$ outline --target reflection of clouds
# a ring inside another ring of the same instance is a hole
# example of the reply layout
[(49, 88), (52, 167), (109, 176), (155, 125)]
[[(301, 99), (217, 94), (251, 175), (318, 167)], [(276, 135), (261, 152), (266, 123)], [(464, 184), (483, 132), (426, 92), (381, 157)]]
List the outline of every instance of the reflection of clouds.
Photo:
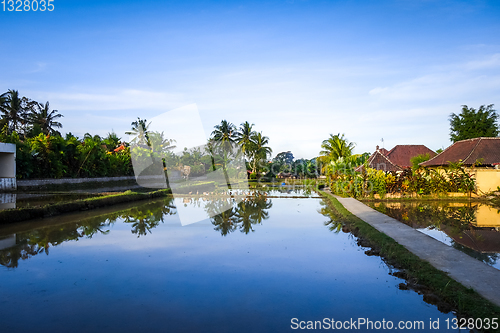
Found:
[[(109, 235), (90, 239), (83, 239), (76, 242), (68, 242), (64, 250), (72, 256), (92, 255), (103, 261), (107, 259), (124, 262), (148, 260), (150, 254), (156, 261), (173, 263), (177, 266), (171, 268), (177, 270), (193, 265), (194, 261), (202, 269), (199, 263), (220, 263), (216, 258), (225, 258), (219, 265), (225, 269), (239, 269), (248, 270), (249, 263), (255, 263), (269, 272), (296, 273), (297, 265), (307, 265), (311, 263), (311, 258), (323, 258), (326, 253), (341, 253), (346, 260), (354, 260), (341, 274), (346, 274), (350, 271), (360, 273), (378, 267), (378, 263), (368, 263), (363, 259), (355, 260), (359, 255), (357, 248), (351, 253), (345, 253), (345, 243), (349, 244), (349, 234), (335, 235), (344, 241), (332, 242), (332, 237), (323, 224), (324, 216), (317, 213), (321, 201), (316, 199), (273, 199), (272, 217), (257, 232), (246, 235), (238, 231), (227, 237), (221, 237), (220, 233), (213, 230), (214, 226), (206, 219), (202, 222), (182, 227), (176, 216), (169, 216), (168, 221), (154, 229), (152, 234), (142, 238), (137, 238), (130, 233), (129, 227), (119, 223), (115, 224)], [(299, 202), (302, 208), (303, 219), (297, 219), (293, 209)], [(316, 239), (314, 246), (310, 246), (310, 239)], [(329, 269), (337, 271), (335, 264)], [(368, 258), (363, 254), (362, 258)]]

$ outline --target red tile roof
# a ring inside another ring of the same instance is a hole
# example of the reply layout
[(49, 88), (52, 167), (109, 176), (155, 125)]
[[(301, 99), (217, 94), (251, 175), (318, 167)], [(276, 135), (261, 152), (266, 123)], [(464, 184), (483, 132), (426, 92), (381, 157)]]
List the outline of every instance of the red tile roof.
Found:
[[(428, 154), (433, 158), (436, 154), (436, 153), (423, 145), (398, 145), (389, 151), (384, 148), (380, 149), (377, 147), (375, 152), (370, 156), (368, 162), (369, 167), (374, 169), (386, 171), (386, 172), (393, 171), (400, 171), (411, 166), (410, 158), (423, 154)], [(359, 166), (355, 171), (363, 171), (363, 166)]]
[(481, 165), (492, 166), (500, 162), (500, 137), (481, 137), (479, 138), (469, 139), (456, 142), (435, 157), (425, 162), (421, 163), (422, 166), (441, 166), (448, 165), (450, 162), (455, 163), (460, 161), (465, 165), (469, 166), (479, 161)]
[(379, 149), (379, 150), (383, 155), (387, 156), (387, 155), (389, 152), (387, 149), (383, 148)]
[(411, 158), (420, 155), (425, 154), (429, 154), (431, 158), (437, 155), (436, 153), (428, 148), (424, 145), (396, 145), (393, 149), (388, 152), (387, 157), (391, 162), (400, 167), (405, 168), (413, 166), (410, 161)]
[[(393, 171), (403, 171), (401, 170), (403, 169), (396, 165), (387, 158), (381, 151), (382, 150), (376, 150), (370, 157), (368, 161), (368, 166), (371, 168), (388, 172)], [(358, 167), (355, 171), (361, 172), (365, 166), (361, 165), (363, 166)]]

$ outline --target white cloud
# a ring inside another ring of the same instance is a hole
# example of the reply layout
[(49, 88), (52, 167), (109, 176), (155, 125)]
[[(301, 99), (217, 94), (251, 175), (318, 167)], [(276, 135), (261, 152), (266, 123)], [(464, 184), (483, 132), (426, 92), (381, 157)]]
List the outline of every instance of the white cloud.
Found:
[(184, 98), (182, 94), (140, 90), (136, 89), (125, 89), (104, 94), (80, 92), (72, 92), (48, 93), (42, 94), (61, 110), (96, 111), (108, 111), (137, 109), (166, 111), (176, 106), (188, 104), (184, 102)]
[(480, 60), (471, 61), (466, 64), (465, 63), (465, 68), (471, 70), (483, 69), (500, 68), (500, 53), (497, 53)]

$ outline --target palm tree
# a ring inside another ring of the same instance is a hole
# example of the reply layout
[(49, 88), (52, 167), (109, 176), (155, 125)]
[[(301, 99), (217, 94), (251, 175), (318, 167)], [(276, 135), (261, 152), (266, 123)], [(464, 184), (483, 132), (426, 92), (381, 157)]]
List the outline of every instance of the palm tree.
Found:
[(238, 137), (238, 133), (236, 129), (235, 125), (225, 120), (222, 120), (220, 125), (214, 126), (215, 130), (211, 133), (212, 137), (216, 144), (220, 146), (224, 149), (232, 150), (232, 145), (235, 144)]
[(1, 95), (0, 99), (1, 101), (0, 106), (0, 110), (4, 119), (8, 125), (8, 132), (11, 133), (15, 131), (19, 131), (20, 126), (24, 121), (25, 115), (25, 111), (23, 107), (22, 98), (20, 98), (17, 90), (9, 90), (9, 91)]
[(49, 103), (48, 100), (45, 104), (39, 103), (34, 103), (32, 110), (28, 117), (29, 122), (34, 126), (39, 126), (41, 131), (45, 135), (60, 133), (53, 128), (62, 128), (62, 124), (54, 120), (62, 117), (64, 115), (58, 114), (58, 110), (54, 110), (50, 111)]
[(348, 141), (344, 136), (344, 134), (340, 135), (340, 133), (336, 135), (330, 134), (330, 138), (323, 141), (321, 146), (324, 150), (320, 151), (320, 155), (324, 155), (329, 156), (334, 160), (335, 160), (341, 157), (347, 157), (352, 155), (352, 151), (356, 145), (353, 143)]
[(146, 119), (140, 119), (138, 116), (137, 120), (131, 123), (132, 129), (132, 131), (127, 132), (124, 134), (135, 136), (131, 141), (131, 143), (141, 144), (145, 144), (149, 145), (149, 142), (148, 129), (151, 123), (147, 124), (146, 125), (147, 121)]
[(8, 96), (9, 92), (6, 92), (0, 95), (0, 108), (4, 106), (7, 106), (8, 98)]
[[(8, 92), (6, 92), (0, 95), (0, 111), (4, 112), (3, 111), (4, 108), (7, 107), (8, 103)], [(1, 119), (0, 120), (0, 131), (3, 131), (4, 126), (9, 123), (8, 122), (4, 117)]]
[(227, 166), (229, 159), (229, 154), (233, 152), (233, 147), (235, 146), (238, 135), (235, 125), (225, 120), (222, 120), (220, 125), (214, 126), (215, 130), (211, 134), (212, 138), (210, 139), (214, 144), (215, 148), (219, 148), (222, 154), (223, 160), (222, 166), (224, 175), (229, 189), (231, 189), (231, 183), (227, 171)]
[(251, 146), (251, 154), (253, 161), (252, 172), (255, 173), (257, 172), (257, 164), (264, 159), (267, 159), (267, 156), (271, 154), (272, 150), (270, 147), (266, 146), (269, 142), (269, 138), (267, 136), (263, 136), (261, 131), (253, 134), (251, 138), (253, 142)]
[(251, 147), (253, 143), (251, 138), (255, 133), (256, 132), (252, 130), (253, 125), (255, 124), (251, 124), (247, 121), (240, 125), (240, 129), (237, 135), (236, 142), (240, 145), (242, 153), (246, 156), (249, 157), (249, 153), (251, 149)]
[(340, 133), (336, 135), (330, 134), (330, 137), (322, 142), (321, 147), (323, 150), (319, 152), (321, 156), (318, 158), (323, 164), (323, 169), (325, 168), (327, 163), (331, 161), (335, 161), (340, 158), (346, 158), (352, 155), (352, 152), (355, 146), (355, 144), (347, 140), (344, 136), (344, 134), (340, 135)]

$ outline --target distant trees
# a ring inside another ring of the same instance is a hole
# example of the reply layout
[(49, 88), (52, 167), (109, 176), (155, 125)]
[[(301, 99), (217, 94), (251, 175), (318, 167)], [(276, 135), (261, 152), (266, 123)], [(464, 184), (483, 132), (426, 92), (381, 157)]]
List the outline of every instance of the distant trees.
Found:
[(278, 172), (290, 172), (292, 168), (292, 165), (294, 160), (294, 156), (292, 152), (290, 151), (286, 151), (288, 152), (283, 152), (279, 153), (274, 157), (272, 161), (274, 165), (273, 166), (274, 169)]
[(42, 104), (25, 97), (21, 97), (17, 90), (10, 90), (0, 95), (0, 111), (2, 118), (0, 122), (2, 128), (7, 125), (7, 133), (10, 134), (14, 132), (18, 133), (22, 137), (32, 137), (42, 133), (46, 135), (61, 135), (55, 128), (62, 128), (62, 124), (55, 120), (59, 118), (64, 117), (55, 110), (50, 111), (49, 102)]
[(241, 124), (238, 130), (235, 125), (223, 119), (219, 125), (214, 126), (214, 130), (211, 134), (210, 141), (217, 145), (227, 149), (236, 145), (238, 145), (245, 157), (250, 162), (252, 173), (256, 175), (258, 174), (262, 167), (262, 162), (267, 160), (268, 156), (272, 153), (272, 149), (268, 146), (269, 142), (269, 138), (261, 133), (253, 130), (254, 124), (251, 124), (247, 121)]
[(50, 110), (50, 102), (40, 103), (26, 97), (22, 97), (17, 90), (10, 90), (0, 95), (0, 142), (16, 144), (16, 177), (22, 179), (36, 178), (91, 177), (122, 176), (133, 174), (129, 148), (115, 133), (109, 133), (107, 137), (103, 138), (98, 135), (93, 136), (87, 133), (81, 140), (70, 133), (63, 138), (58, 130), (63, 126), (58, 120), (64, 116), (56, 110)]
[(493, 108), (493, 104), (487, 105), (489, 106), (481, 105), (478, 109), (470, 108), (466, 105), (462, 105), (462, 110), (459, 115), (452, 113), (449, 118), (450, 122), (450, 140), (453, 142), (480, 137), (495, 137), (499, 135), (499, 128), (497, 123), (498, 115)]
[(40, 132), (37, 136), (21, 138), (15, 131), (9, 135), (5, 126), (0, 135), (0, 142), (12, 143), (16, 144), (16, 172), (17, 178), (24, 179), (36, 178), (87, 177), (99, 177), (132, 175), (132, 166), (130, 156), (130, 150), (127, 144), (123, 142), (113, 133), (108, 134), (107, 138), (103, 138), (98, 135), (85, 134), (84, 138), (80, 139), (69, 133), (64, 138), (59, 135), (46, 135)]

